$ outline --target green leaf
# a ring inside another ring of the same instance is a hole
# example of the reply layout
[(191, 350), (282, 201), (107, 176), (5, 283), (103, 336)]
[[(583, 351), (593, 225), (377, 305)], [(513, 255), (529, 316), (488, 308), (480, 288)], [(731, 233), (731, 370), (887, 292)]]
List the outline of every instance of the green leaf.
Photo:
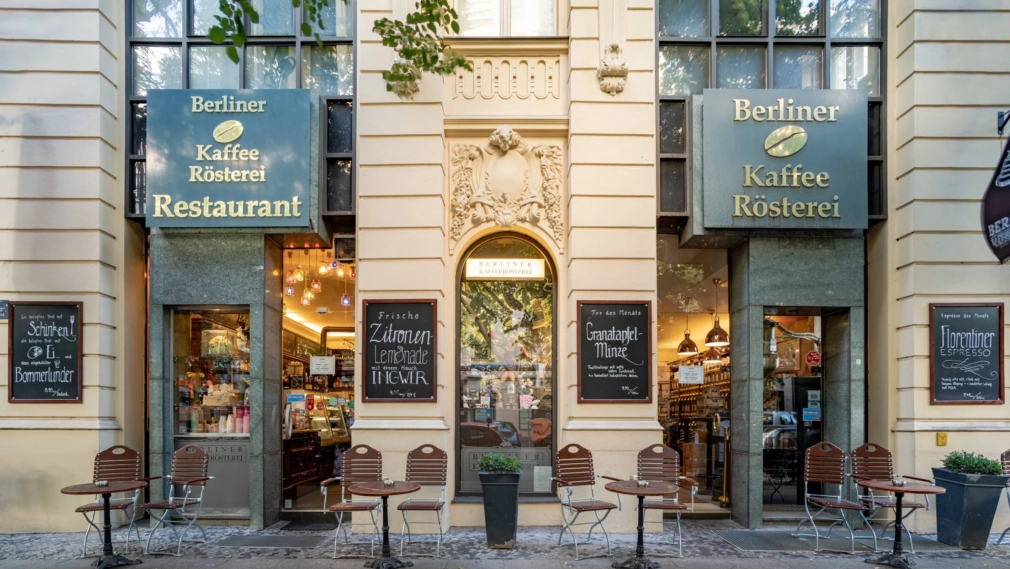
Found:
[(214, 25), (208, 32), (208, 39), (216, 44), (221, 44), (225, 42), (226, 36), (224, 30), (220, 26)]
[(311, 25), (307, 23), (302, 23), (301, 26), (301, 30), (303, 34), (304, 35), (309, 36), (313, 33)]
[(454, 20), (452, 21), (451, 22), (451, 27), (454, 33), (457, 34), (460, 32), (460, 27), (458, 22)]
[(233, 44), (227, 47), (226, 53), (229, 59), (235, 63), (239, 63), (239, 54), (236, 47)]

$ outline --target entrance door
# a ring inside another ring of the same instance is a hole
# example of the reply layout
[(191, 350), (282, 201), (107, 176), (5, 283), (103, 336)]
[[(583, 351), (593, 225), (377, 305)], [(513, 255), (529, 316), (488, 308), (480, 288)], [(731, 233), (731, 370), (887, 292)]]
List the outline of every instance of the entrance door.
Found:
[[(797, 409), (796, 444), (798, 479), (799, 484), (796, 494), (796, 503), (802, 505), (805, 497), (803, 486), (803, 458), (807, 449), (822, 442), (822, 426), (821, 407), (822, 381), (820, 377), (798, 377), (793, 379), (793, 402)], [(816, 483), (809, 486), (808, 490), (812, 493), (821, 493), (820, 484)]]

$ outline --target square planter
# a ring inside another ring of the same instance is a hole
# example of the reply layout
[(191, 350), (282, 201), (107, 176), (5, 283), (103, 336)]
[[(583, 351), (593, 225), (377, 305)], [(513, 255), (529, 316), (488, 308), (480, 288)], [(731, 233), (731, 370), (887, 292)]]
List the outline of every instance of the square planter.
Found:
[(933, 474), (937, 485), (945, 488), (946, 492), (936, 497), (936, 512), (938, 541), (967, 550), (985, 550), (996, 510), (1009, 477), (1004, 476), (957, 473), (943, 468), (932, 468)]
[(514, 549), (517, 535), (519, 485), (520, 473), (498, 472), (480, 472), (479, 475), (482, 486), (486, 534), (489, 549)]

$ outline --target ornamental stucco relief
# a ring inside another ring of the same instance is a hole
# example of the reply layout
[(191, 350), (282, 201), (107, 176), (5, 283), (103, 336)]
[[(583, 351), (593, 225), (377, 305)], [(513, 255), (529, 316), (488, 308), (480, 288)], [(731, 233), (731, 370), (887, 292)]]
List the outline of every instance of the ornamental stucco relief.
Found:
[(558, 145), (531, 145), (505, 124), (494, 131), (485, 143), (477, 144), (453, 144), (450, 151), (451, 187), (451, 207), (450, 252), (454, 253), (456, 245), (469, 229), (489, 222), (503, 228), (510, 228), (520, 224), (532, 225), (540, 228), (553, 238), (559, 250), (563, 252), (564, 223), (562, 213), (562, 151)]

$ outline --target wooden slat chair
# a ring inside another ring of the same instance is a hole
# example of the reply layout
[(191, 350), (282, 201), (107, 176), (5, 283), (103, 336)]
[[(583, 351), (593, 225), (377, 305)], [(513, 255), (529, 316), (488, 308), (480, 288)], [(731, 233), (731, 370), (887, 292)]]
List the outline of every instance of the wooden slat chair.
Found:
[[(200, 515), (207, 482), (215, 478), (209, 475), (209, 454), (199, 446), (191, 444), (183, 447), (173, 453), (170, 474), (166, 477), (169, 484), (169, 495), (167, 500), (150, 502), (140, 506), (145, 510), (157, 521), (148, 538), (144, 554), (180, 556), (182, 544), (187, 532), (194, 526), (199, 529), (203, 537), (202, 543), (209, 541), (204, 528), (197, 523)], [(175, 554), (168, 550), (151, 552), (150, 547), (151, 541), (157, 530), (162, 525), (167, 526), (177, 539), (177, 549)], [(176, 531), (175, 525), (185, 526), (181, 532)], [(173, 519), (173, 514), (177, 514), (180, 519)], [(161, 511), (161, 516), (156, 515), (154, 511)], [(179, 495), (175, 492), (179, 487)]]
[[(874, 443), (865, 443), (853, 451), (851, 458), (851, 472), (854, 483), (861, 479), (882, 480), (890, 480), (894, 477), (892, 456), (889, 450)], [(878, 537), (871, 524), (881, 513), (890, 509), (896, 514), (896, 501), (892, 494), (867, 490), (863, 494), (857, 483), (856, 490), (860, 492), (859, 501), (869, 507), (869, 512), (861, 511), (864, 521), (874, 535), (874, 548), (876, 551)], [(929, 507), (928, 496), (925, 496), (925, 504), (902, 499), (902, 505), (905, 510), (902, 520), (914, 514), (916, 510), (924, 508), (928, 511)], [(914, 553), (914, 543), (909, 528), (905, 526), (910, 552)], [(882, 529), (879, 536), (884, 536), (890, 526), (894, 525), (895, 521), (890, 519)], [(902, 477), (930, 483), (931, 480), (907, 476)]]
[(404, 535), (406, 531), (406, 542), (411, 543), (412, 538), (409, 524), (407, 517), (407, 512), (433, 512), (436, 516), (436, 522), (413, 522), (416, 524), (436, 524), (438, 528), (436, 547), (434, 558), (438, 558), (440, 554), (440, 546), (443, 535), (441, 520), (441, 515), (445, 502), (445, 496), (447, 480), (447, 452), (432, 445), (425, 444), (407, 453), (406, 481), (418, 483), (422, 486), (440, 487), (440, 494), (438, 499), (412, 499), (409, 494), (406, 499), (397, 506), (403, 517), (403, 525), (401, 530), (400, 555), (403, 557)]
[[(804, 503), (808, 520), (802, 520), (797, 526), (794, 537), (815, 537), (815, 551), (832, 551), (855, 554), (855, 539), (852, 528), (845, 515), (846, 511), (864, 512), (869, 509), (863, 504), (843, 499), (842, 494), (846, 476), (845, 470), (846, 454), (839, 447), (827, 442), (822, 442), (807, 448), (804, 460), (804, 492), (806, 497)], [(850, 535), (850, 547), (849, 551), (820, 549), (819, 540), (822, 537), (814, 519), (829, 510), (837, 510), (837, 517), (825, 517), (825, 521), (831, 521), (823, 537), (828, 538), (832, 528), (840, 524), (844, 524)], [(826, 493), (814, 494), (809, 492), (809, 483), (836, 485), (837, 493), (831, 494)], [(814, 534), (800, 534), (800, 527), (809, 521)], [(811, 513), (810, 504), (820, 508), (816, 514)]]
[[(155, 478), (142, 478), (142, 458), (139, 452), (126, 446), (116, 445), (97, 454), (95, 458), (93, 481), (148, 481)], [(138, 543), (141, 539), (139, 529), (135, 525), (135, 521), (141, 489), (133, 491), (132, 496), (110, 500), (110, 510), (123, 511), (129, 521), (127, 530), (126, 549), (128, 550), (132, 531), (136, 531)], [(95, 524), (95, 517), (105, 510), (101, 494), (97, 494), (94, 501), (76, 508), (75, 512), (81, 513), (89, 525), (85, 533), (81, 558), (86, 557), (88, 540), (91, 528), (95, 529), (101, 541), (102, 528)]]
[[(352, 522), (344, 523), (344, 515), (356, 512), (368, 512), (371, 518), (372, 532), (369, 543), (370, 547), (369, 557), (374, 557), (375, 547), (379, 534), (376, 517), (381, 513), (381, 500), (377, 498), (354, 500), (347, 490), (351, 484), (380, 481), (382, 477), (382, 457), (379, 451), (367, 445), (361, 444), (344, 451), (341, 458), (339, 478), (331, 478), (321, 482), (321, 491), (324, 497), (323, 509), (336, 513), (338, 524), (334, 538), (334, 549), (333, 558), (359, 558), (365, 556), (355, 555), (338, 555), (339, 534), (343, 531), (346, 545), (360, 545), (366, 542), (350, 542), (346, 527), (357, 525)], [(341, 497), (340, 502), (328, 507), (326, 506), (328, 486), (339, 480), (341, 486)]]
[[(690, 485), (690, 510), (694, 512), (694, 498), (698, 489), (698, 482), (681, 474), (681, 457), (679, 452), (662, 444), (654, 444), (640, 451), (638, 455), (638, 467), (637, 471), (639, 479), (669, 482), (680, 487), (682, 482), (687, 481)], [(683, 557), (681, 525), (681, 514), (689, 508), (679, 500), (680, 489), (673, 494), (664, 496), (659, 499), (645, 499), (642, 506), (646, 510), (660, 510), (664, 512), (671, 511), (676, 513), (676, 528), (673, 536), (678, 547), (678, 557)], [(645, 522), (648, 523), (659, 523), (665, 530), (665, 523), (661, 520), (657, 522)], [(653, 554), (653, 558), (661, 556)]]
[[(575, 549), (575, 559), (580, 560), (578, 548), (580, 544), (572, 527), (583, 525), (590, 525), (587, 538), (581, 545), (586, 545), (590, 543), (593, 529), (599, 525), (604, 534), (607, 546), (607, 557), (611, 555), (609, 536), (603, 524), (612, 510), (619, 509), (619, 505), (595, 499), (593, 487), (597, 478), (594, 471), (591, 451), (577, 444), (567, 444), (557, 451), (555, 464), (557, 476), (551, 479), (558, 484), (563, 493), (560, 497), (563, 525), (559, 537), (558, 545), (560, 546), (566, 531), (571, 535)], [(573, 499), (573, 490), (577, 487), (589, 487), (589, 498)], [(595, 516), (595, 521), (577, 523), (578, 516), (588, 511)], [(599, 512), (604, 512), (602, 519)], [(602, 554), (591, 557), (602, 557)]]
[[(1002, 453), (1000, 460), (1003, 474), (1010, 476), (1010, 449)], [(1001, 533), (1001, 535), (997, 542), (997, 546), (1001, 544), (1004, 538), (1010, 531), (1010, 526)], [(1008, 481), (1005, 493), (1006, 493), (1008, 504), (1010, 504), (1010, 481)]]

